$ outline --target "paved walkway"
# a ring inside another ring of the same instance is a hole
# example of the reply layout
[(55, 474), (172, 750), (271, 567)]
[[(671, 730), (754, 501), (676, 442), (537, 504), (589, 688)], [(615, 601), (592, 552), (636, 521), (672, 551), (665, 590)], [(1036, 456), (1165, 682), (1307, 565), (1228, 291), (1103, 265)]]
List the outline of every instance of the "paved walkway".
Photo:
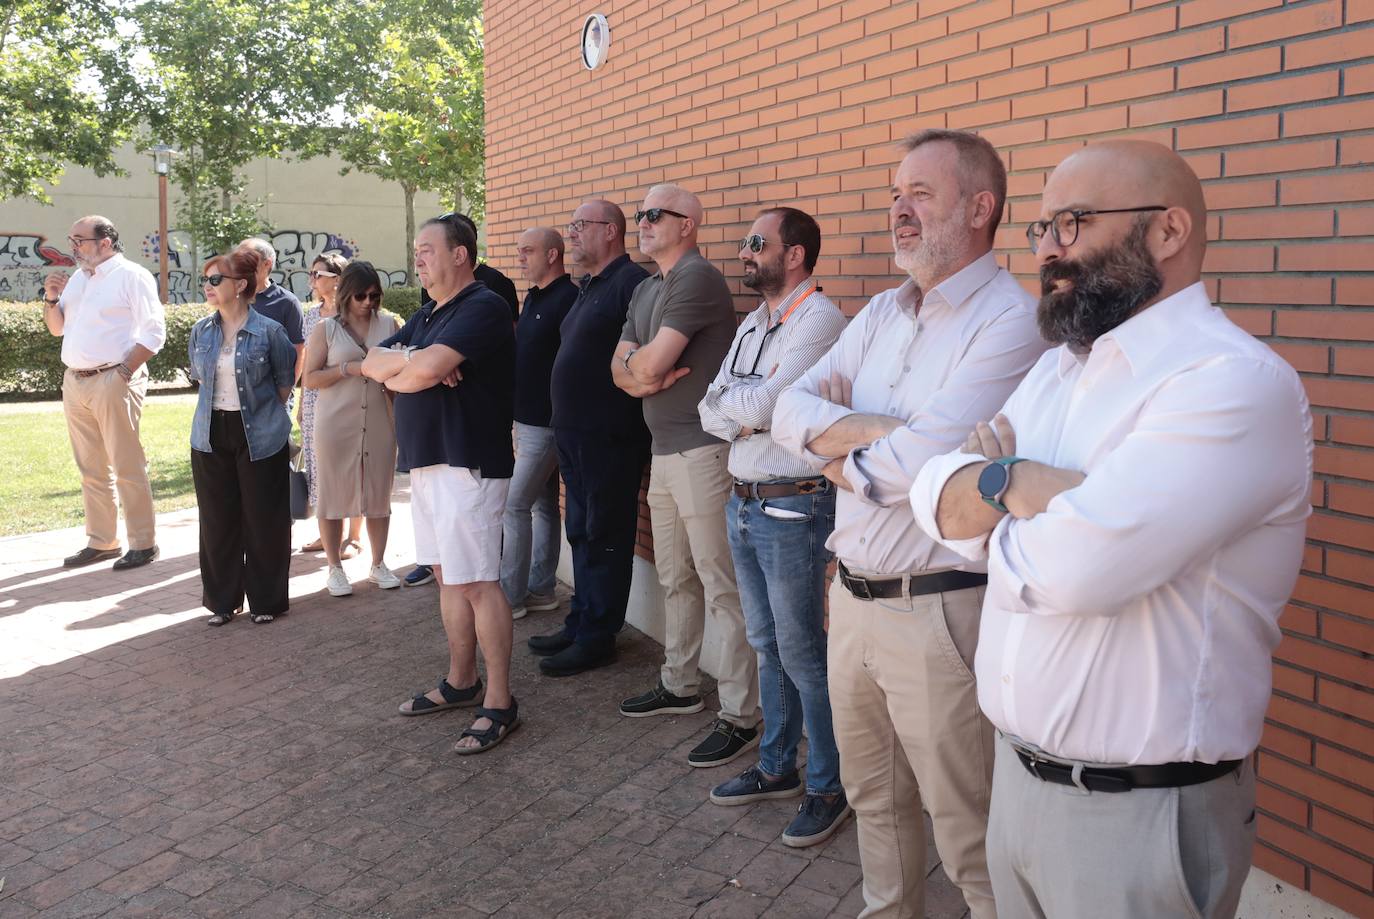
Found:
[[(65, 530), (0, 541), (0, 916), (479, 917), (854, 917), (863, 906), (853, 821), (824, 846), (797, 852), (776, 841), (796, 800), (725, 809), (708, 803), (707, 790), (743, 763), (709, 771), (688, 768), (684, 759), (711, 715), (626, 720), (615, 711), (618, 700), (652, 684), (661, 653), (654, 641), (627, 628), (617, 666), (563, 681), (541, 677), (522, 640), (555, 626), (562, 613), (534, 614), (516, 624), (515, 685), (524, 724), (500, 749), (463, 759), (449, 751), (470, 712), (402, 719), (395, 707), (413, 691), (430, 688), (446, 665), (433, 587), (382, 592), (363, 582), (351, 598), (333, 599), (323, 592), (323, 556), (296, 556), (292, 569), (292, 614), (266, 627), (240, 620), (222, 629), (205, 628), (199, 602), (195, 510), (166, 514), (159, 520), (160, 562), (119, 575), (102, 565), (68, 573), (59, 560), (85, 543), (79, 531)], [(963, 917), (963, 902), (939, 869), (931, 847), (930, 917)], [(401, 488), (388, 562), (404, 571), (411, 549), (409, 515)], [(366, 561), (346, 562), (353, 577), (365, 577)], [(306, 523), (295, 543), (314, 535)]]

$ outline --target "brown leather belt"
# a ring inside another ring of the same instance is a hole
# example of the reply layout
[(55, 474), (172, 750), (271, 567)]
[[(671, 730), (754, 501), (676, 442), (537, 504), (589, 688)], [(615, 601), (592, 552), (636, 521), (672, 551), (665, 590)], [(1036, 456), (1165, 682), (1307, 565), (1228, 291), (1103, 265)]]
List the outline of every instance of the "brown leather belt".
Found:
[(904, 595), (914, 597), (987, 585), (987, 574), (951, 570), (925, 575), (908, 575), (889, 577), (868, 578), (852, 575), (842, 561), (838, 563), (837, 577), (843, 586), (857, 599), (869, 601), (876, 599), (896, 599)]
[(118, 364), (112, 364), (92, 369), (77, 369), (73, 368), (72, 371), (78, 377), (86, 378), (94, 376), (115, 368), (119, 366)]
[(828, 479), (822, 477), (787, 482), (765, 483), (749, 483), (736, 480), (734, 484), (734, 494), (745, 499), (762, 499), (824, 493), (833, 487)]

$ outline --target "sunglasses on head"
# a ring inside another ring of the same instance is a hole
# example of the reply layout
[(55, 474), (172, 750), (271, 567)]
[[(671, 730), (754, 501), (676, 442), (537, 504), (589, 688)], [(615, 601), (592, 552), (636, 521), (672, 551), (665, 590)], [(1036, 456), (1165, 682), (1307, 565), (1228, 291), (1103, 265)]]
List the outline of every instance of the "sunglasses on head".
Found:
[(222, 274), (213, 274), (211, 275), (202, 275), (199, 280), (202, 286), (207, 285), (214, 287), (218, 287), (222, 282), (226, 280), (229, 276)]
[(309, 272), (309, 277), (316, 280), (329, 277), (338, 277), (338, 273), (325, 270), (313, 270)]
[(686, 220), (691, 218), (684, 214), (665, 208), (656, 207), (645, 210), (637, 210), (635, 213), (635, 223), (647, 220), (651, 224), (655, 224), (659, 222), (664, 215), (670, 215)]
[(353, 294), (353, 299), (371, 302), (380, 302), (382, 299), (382, 292), (378, 290), (374, 290), (366, 293), (357, 293)]

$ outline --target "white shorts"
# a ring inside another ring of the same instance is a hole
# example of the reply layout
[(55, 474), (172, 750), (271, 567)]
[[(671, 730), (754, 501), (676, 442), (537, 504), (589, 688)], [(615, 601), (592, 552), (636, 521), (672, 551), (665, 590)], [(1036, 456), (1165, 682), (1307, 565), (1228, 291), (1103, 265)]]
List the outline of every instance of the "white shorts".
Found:
[(410, 470), (412, 516), (415, 538), (415, 557), (418, 564), (440, 566), (441, 583), (450, 585), (499, 580), (504, 511), (510, 478), (481, 478), (471, 469), (442, 465), (435, 465)]

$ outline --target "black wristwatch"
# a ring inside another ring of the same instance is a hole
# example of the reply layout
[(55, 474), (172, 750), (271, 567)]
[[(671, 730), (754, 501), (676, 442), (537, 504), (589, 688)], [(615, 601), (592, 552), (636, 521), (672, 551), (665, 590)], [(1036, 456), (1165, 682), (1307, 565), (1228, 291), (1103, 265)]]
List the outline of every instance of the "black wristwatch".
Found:
[(978, 478), (977, 487), (983, 501), (1000, 512), (1007, 513), (1009, 509), (1001, 502), (1010, 485), (1010, 466), (1022, 462), (1024, 458), (1009, 456), (993, 460), (983, 469)]

